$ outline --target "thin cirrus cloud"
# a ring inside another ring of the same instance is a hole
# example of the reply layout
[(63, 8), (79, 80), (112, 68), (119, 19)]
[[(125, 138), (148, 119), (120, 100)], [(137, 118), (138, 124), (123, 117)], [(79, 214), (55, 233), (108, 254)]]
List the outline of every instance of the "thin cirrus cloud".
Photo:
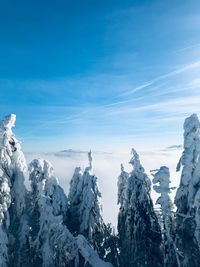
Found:
[(181, 52), (181, 53), (186, 51), (189, 50), (199, 49), (200, 45), (200, 43), (194, 43), (196, 44), (192, 44), (176, 50), (174, 52), (176, 53), (179, 52), (177, 53)]
[[(136, 88), (133, 94), (133, 89), (130, 94), (118, 95), (118, 100), (116, 103), (116, 97), (110, 100), (108, 104), (91, 103), (72, 107), (68, 106), (46, 106), (45, 110), (54, 111), (54, 116), (50, 116), (46, 121), (43, 117), (38, 121), (35, 127), (23, 132), (23, 138), (28, 139), (42, 130), (46, 133), (51, 132), (52, 136), (57, 134), (62, 139), (64, 135), (80, 140), (80, 136), (86, 136), (93, 141), (96, 134), (96, 143), (105, 140), (105, 136), (109, 137), (115, 135), (117, 141), (117, 136), (121, 138), (122, 136), (129, 141), (136, 138), (144, 138), (144, 132), (148, 133), (153, 136), (162, 135), (164, 130), (167, 136), (178, 133), (176, 124), (178, 123), (180, 131), (184, 118), (192, 113), (199, 113), (200, 94), (199, 93), (200, 84), (198, 76), (198, 71), (200, 67), (200, 61), (196, 61), (153, 79), (149, 82)], [(56, 133), (51, 129), (57, 129)], [(169, 140), (169, 144), (173, 141)]]
[(144, 84), (137, 87), (131, 90), (129, 90), (118, 96), (128, 96), (133, 94), (144, 89), (145, 88), (151, 86), (156, 83), (167, 79), (175, 76), (179, 74), (184, 73), (191, 70), (195, 69), (200, 68), (200, 60), (195, 62), (194, 62), (190, 64), (184, 66), (168, 73), (157, 77), (153, 79), (150, 81), (145, 82)]

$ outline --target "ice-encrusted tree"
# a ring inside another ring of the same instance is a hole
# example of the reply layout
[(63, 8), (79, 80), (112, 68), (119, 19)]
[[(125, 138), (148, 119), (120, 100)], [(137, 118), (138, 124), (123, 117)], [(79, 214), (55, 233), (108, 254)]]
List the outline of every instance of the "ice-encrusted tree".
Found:
[(7, 178), (2, 171), (1, 169), (0, 172), (0, 266), (2, 267), (6, 267), (8, 264), (8, 237), (7, 233), (9, 224), (9, 216), (8, 209), (11, 203), (10, 187), (8, 183), (8, 179)]
[(16, 266), (20, 265), (20, 259), (21, 255), (20, 250), (25, 241), (26, 237), (26, 228), (25, 203), (26, 191), (24, 183), (25, 177), (25, 173), (27, 168), (26, 161), (24, 155), (21, 150), (21, 146), (19, 142), (16, 138), (11, 129), (15, 126), (16, 116), (13, 114), (10, 115), (5, 117), (0, 123), (0, 157), (1, 183), (3, 187), (2, 191), (5, 190), (4, 184), (8, 185), (7, 186), (7, 193), (6, 201), (9, 201), (5, 205), (5, 209), (9, 209), (6, 212), (8, 234), (9, 246), (9, 263), (12, 267), (14, 261)]
[(127, 173), (124, 169), (124, 167), (122, 163), (121, 165), (121, 173), (118, 178), (118, 199), (117, 204), (120, 204), (122, 208), (123, 206), (124, 208), (124, 204), (126, 204), (127, 198), (127, 189), (129, 173)]
[(84, 236), (80, 235), (74, 237), (69, 231), (64, 222), (64, 218), (66, 215), (67, 207), (67, 198), (63, 190), (60, 186), (57, 179), (53, 175), (53, 169), (51, 165), (48, 161), (40, 159), (35, 159), (30, 164), (29, 170), (30, 168), (31, 193), (32, 195), (31, 200), (30, 221), (29, 221), (31, 228), (30, 236), (31, 240), (31, 261), (30, 266), (57, 267), (80, 267), (84, 266), (101, 267), (112, 267), (112, 265), (101, 260), (98, 255), (90, 246)]
[(70, 183), (70, 188), (68, 197), (69, 201), (68, 222), (69, 229), (76, 235), (80, 234), (84, 235), (95, 250), (97, 251), (101, 258), (107, 259), (106, 256), (110, 257), (110, 253), (112, 253), (113, 260), (116, 256), (117, 259), (117, 250), (116, 245), (113, 240), (115, 239), (111, 232), (109, 227), (105, 225), (105, 224), (102, 218), (100, 200), (101, 194), (98, 188), (97, 182), (97, 178), (92, 172), (92, 156), (91, 151), (88, 154), (88, 159), (89, 163), (82, 174), (81, 168), (76, 168), (74, 174)]
[(176, 218), (176, 245), (177, 245), (180, 257), (181, 266), (189, 267), (193, 267), (200, 266), (200, 253), (198, 245), (198, 230), (199, 222), (197, 219), (197, 215), (199, 211), (198, 194), (200, 187), (200, 123), (196, 113), (185, 119), (184, 126), (184, 150), (177, 167), (177, 171), (179, 171), (182, 165), (182, 171), (180, 183), (179, 187), (177, 191), (175, 199), (175, 203), (177, 207)]
[(160, 249), (161, 241), (161, 232), (157, 217), (154, 211), (152, 201), (150, 195), (150, 181), (144, 171), (144, 169), (141, 164), (137, 153), (133, 148), (132, 153), (132, 157), (130, 162), (133, 167), (133, 171), (129, 174), (128, 181), (124, 179), (126, 186), (126, 194), (125, 201), (122, 201), (118, 217), (118, 227), (120, 242), (121, 267), (130, 267), (134, 266), (137, 267), (150, 266), (159, 267), (163, 266), (163, 257)]
[(83, 181), (82, 176), (83, 174), (80, 167), (76, 167), (72, 178), (70, 182), (69, 193), (68, 197), (69, 201), (69, 207), (67, 215), (67, 224), (70, 230), (75, 234), (79, 234), (80, 226), (80, 218), (79, 210), (82, 199), (82, 193)]
[(160, 205), (161, 209), (161, 217), (162, 229), (163, 239), (164, 261), (164, 266), (169, 267), (173, 267), (180, 266), (179, 259), (178, 257), (174, 239), (175, 239), (175, 230), (173, 210), (173, 205), (170, 198), (169, 194), (174, 188), (170, 187), (170, 175), (169, 168), (165, 166), (161, 166), (159, 170), (156, 170), (152, 171), (153, 179), (152, 181), (154, 185), (153, 187), (156, 192), (160, 195), (156, 202), (156, 205)]
[(101, 195), (97, 185), (97, 177), (91, 173), (92, 167), (92, 159), (91, 152), (88, 153), (89, 166), (84, 169), (86, 170), (82, 173), (80, 168), (76, 168), (70, 184), (69, 197), (68, 195), (70, 206), (70, 216), (73, 222), (75, 217), (75, 222), (72, 230), (75, 233), (83, 234), (95, 247), (96, 240), (98, 233), (103, 231), (102, 226), (103, 225), (101, 213), (101, 209), (99, 199)]
[(101, 210), (100, 200), (101, 194), (98, 187), (97, 182), (97, 178), (96, 176), (92, 174), (92, 159), (91, 152), (89, 152), (88, 155), (89, 162), (89, 166), (85, 168), (85, 170), (82, 177), (82, 181), (81, 202), (79, 208), (79, 220), (80, 224), (79, 233), (80, 233), (87, 237), (90, 242), (94, 244), (94, 248), (98, 243), (98, 235), (102, 233), (103, 233), (103, 223), (102, 219)]
[(46, 267), (61, 266), (73, 266), (72, 261), (74, 261), (77, 255), (77, 247), (73, 237), (63, 222), (63, 218), (66, 214), (67, 204), (67, 198), (63, 190), (59, 185), (57, 178), (53, 176), (53, 169), (51, 165), (48, 161), (40, 159), (35, 159), (29, 164), (31, 187), (31, 197), (32, 203), (30, 213), (30, 218), (29, 222), (31, 229), (30, 235), (31, 239), (31, 261), (32, 266), (42, 266)]
[(122, 246), (122, 241), (121, 237), (126, 235), (125, 230), (126, 232), (125, 221), (126, 217), (125, 214), (127, 210), (128, 202), (128, 197), (127, 193), (128, 187), (128, 183), (129, 173), (124, 170), (124, 167), (122, 163), (121, 166), (121, 172), (119, 176), (118, 177), (117, 188), (118, 186), (117, 203), (117, 204), (121, 206), (119, 208), (120, 210), (118, 216), (118, 227), (119, 237), (120, 237), (118, 242), (120, 251), (120, 257), (119, 262), (120, 260), (120, 266), (123, 266)]

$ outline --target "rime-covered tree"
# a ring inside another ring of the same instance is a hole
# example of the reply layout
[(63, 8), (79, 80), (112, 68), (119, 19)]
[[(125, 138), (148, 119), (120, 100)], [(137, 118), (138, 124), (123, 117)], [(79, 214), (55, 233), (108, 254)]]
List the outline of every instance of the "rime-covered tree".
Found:
[(118, 199), (117, 204), (120, 204), (121, 208), (122, 206), (123, 208), (126, 203), (127, 199), (127, 189), (129, 173), (127, 173), (124, 169), (124, 167), (122, 163), (121, 166), (121, 173), (118, 178)]
[(117, 183), (118, 187), (117, 204), (121, 206), (119, 208), (120, 210), (118, 216), (118, 223), (119, 241), (118, 240), (120, 251), (120, 257), (119, 262), (120, 260), (120, 266), (123, 266), (123, 258), (122, 251), (123, 241), (122, 237), (124, 236), (125, 238), (126, 232), (125, 221), (126, 219), (125, 214), (127, 210), (128, 201), (127, 197), (128, 197), (127, 193), (128, 187), (128, 183), (129, 173), (124, 170), (124, 167), (122, 163), (121, 166), (121, 172), (118, 178), (118, 182)]
[(58, 180), (53, 175), (53, 169), (51, 165), (48, 161), (40, 159), (35, 159), (30, 163), (29, 170), (30, 170), (31, 192), (32, 205), (30, 215), (30, 221), (29, 221), (31, 228), (31, 252), (32, 266), (42, 266), (46, 267), (61, 266), (70, 266), (71, 263), (77, 255), (77, 247), (74, 238), (63, 223), (63, 218), (66, 214), (67, 204), (67, 199), (63, 190), (59, 185)]
[[(160, 249), (161, 241), (161, 232), (157, 217), (154, 211), (152, 201), (150, 195), (150, 181), (144, 171), (144, 169), (141, 164), (137, 153), (133, 148), (132, 153), (132, 157), (130, 162), (133, 167), (133, 171), (129, 174), (128, 181), (124, 178), (125, 185), (121, 188), (126, 188), (126, 196), (123, 198), (125, 201), (120, 202), (120, 209), (118, 219), (118, 227), (120, 242), (120, 249), (121, 267), (137, 267), (150, 266), (159, 267), (163, 266), (163, 257)], [(125, 175), (126, 178), (123, 168), (120, 177)]]
[(178, 257), (174, 239), (175, 239), (175, 228), (174, 224), (173, 205), (170, 198), (169, 194), (174, 188), (169, 187), (170, 181), (170, 177), (169, 168), (165, 166), (161, 166), (159, 170), (156, 170), (152, 171), (153, 179), (152, 181), (154, 185), (153, 187), (156, 192), (160, 194), (160, 195), (156, 202), (156, 205), (160, 205), (161, 209), (161, 217), (162, 229), (163, 239), (164, 261), (164, 266), (169, 267), (173, 267), (180, 266), (179, 259)]
[(96, 176), (92, 174), (92, 159), (90, 151), (88, 154), (89, 164), (89, 166), (85, 168), (85, 170), (82, 177), (82, 181), (81, 202), (79, 208), (79, 220), (80, 224), (79, 233), (80, 233), (87, 237), (90, 242), (94, 244), (94, 248), (96, 242), (98, 243), (97, 239), (99, 234), (103, 232), (103, 223), (101, 213), (101, 208), (99, 200), (101, 196), (101, 194), (98, 188), (97, 182), (97, 178)]
[(115, 260), (117, 263), (117, 248), (114, 242), (115, 236), (111, 234), (110, 228), (103, 222), (101, 211), (100, 200), (101, 194), (98, 188), (97, 181), (97, 177), (92, 174), (92, 156), (91, 151), (88, 154), (89, 163), (84, 172), (82, 173), (80, 168), (76, 168), (74, 174), (70, 183), (69, 198), (68, 224), (70, 229), (75, 235), (80, 234), (84, 235), (92, 246), (98, 253), (102, 259), (111, 259), (110, 253), (112, 253), (113, 261), (112, 263), (115, 264)]
[(9, 246), (9, 263), (11, 267), (14, 261), (16, 266), (20, 266), (20, 259), (21, 255), (20, 250), (25, 241), (26, 237), (26, 229), (25, 202), (26, 191), (24, 183), (25, 177), (25, 172), (27, 167), (24, 155), (21, 150), (21, 146), (19, 142), (16, 138), (12, 131), (17, 117), (13, 114), (5, 117), (0, 123), (0, 140), (1, 144), (0, 151), (0, 164), (2, 183), (8, 185), (10, 191), (9, 194), (11, 197), (9, 201), (11, 201), (9, 205), (6, 204), (8, 209), (6, 213), (6, 218), (10, 217), (7, 221), (8, 234)]
[(73, 232), (77, 233), (82, 234), (95, 246), (95, 239), (98, 233), (102, 231), (102, 227), (103, 221), (102, 223), (101, 209), (99, 199), (101, 195), (97, 185), (97, 177), (91, 173), (92, 167), (92, 159), (91, 152), (89, 152), (88, 155), (89, 162), (89, 166), (85, 168), (84, 174), (81, 172), (80, 168), (76, 168), (74, 174), (70, 183), (69, 197), (70, 209), (70, 213), (73, 221), (73, 217), (76, 218), (76, 222), (73, 227), (74, 227)]
[(101, 267), (112, 267), (112, 265), (101, 260), (98, 255), (90, 246), (86, 239), (81, 235), (75, 237), (70, 233), (63, 220), (66, 215), (67, 207), (67, 198), (63, 190), (59, 185), (58, 180), (53, 175), (53, 169), (51, 165), (47, 160), (37, 159), (31, 162), (29, 167), (30, 171), (31, 191), (32, 196), (31, 201), (32, 205), (30, 215), (30, 222), (31, 230), (30, 234), (31, 240), (31, 249), (32, 253), (31, 256), (32, 262), (30, 266), (57, 267), (80, 267), (84, 266)]
[(67, 224), (69, 228), (74, 234), (78, 234), (80, 229), (80, 216), (79, 209), (81, 204), (82, 198), (82, 192), (83, 182), (82, 175), (83, 175), (80, 167), (76, 167), (72, 178), (70, 182), (70, 186), (69, 193), (68, 197), (70, 205), (67, 214)]
[(177, 207), (176, 218), (176, 244), (178, 248), (180, 258), (181, 266), (188, 267), (195, 267), (200, 266), (200, 253), (198, 245), (198, 237), (197, 232), (199, 231), (197, 227), (199, 223), (197, 214), (199, 212), (198, 193), (200, 189), (200, 123), (196, 113), (185, 119), (184, 128), (184, 150), (177, 167), (177, 171), (179, 171), (182, 165), (182, 172), (181, 176), (180, 185), (177, 191), (175, 199), (175, 203)]
[(0, 178), (0, 266), (2, 267), (6, 267), (8, 264), (8, 237), (7, 232), (9, 224), (9, 216), (8, 209), (11, 203), (10, 187), (8, 183), (8, 180), (4, 173), (3, 173), (1, 169)]

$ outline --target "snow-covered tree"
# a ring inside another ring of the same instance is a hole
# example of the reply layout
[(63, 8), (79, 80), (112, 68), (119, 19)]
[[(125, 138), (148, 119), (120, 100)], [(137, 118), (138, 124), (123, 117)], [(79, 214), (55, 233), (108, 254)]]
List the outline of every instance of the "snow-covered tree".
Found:
[(200, 187), (200, 123), (196, 113), (185, 119), (184, 128), (184, 150), (177, 167), (177, 171), (179, 171), (182, 165), (182, 172), (181, 176), (180, 185), (177, 191), (175, 199), (175, 203), (177, 207), (176, 218), (176, 245), (177, 245), (180, 257), (181, 266), (186, 266), (188, 267), (195, 266), (193, 267), (200, 266), (200, 253), (198, 245), (199, 220), (198, 216), (200, 205), (198, 199)]
[(88, 154), (89, 164), (89, 165), (85, 170), (82, 177), (82, 181), (81, 202), (79, 208), (79, 220), (80, 224), (79, 233), (80, 233), (87, 237), (90, 242), (94, 244), (94, 248), (97, 241), (98, 243), (97, 239), (99, 234), (103, 232), (103, 223), (102, 219), (100, 202), (99, 200), (101, 196), (101, 194), (98, 188), (97, 182), (97, 178), (96, 176), (92, 174), (92, 159), (90, 151)]
[(194, 201), (195, 217), (196, 226), (195, 231), (195, 237), (198, 243), (199, 251), (200, 249), (200, 189), (199, 189), (196, 194), (195, 197)]
[[(120, 249), (121, 267), (137, 267), (150, 266), (159, 267), (163, 266), (162, 254), (160, 249), (161, 241), (161, 232), (157, 217), (154, 211), (152, 201), (150, 195), (150, 181), (144, 171), (144, 169), (141, 164), (137, 153), (133, 148), (132, 153), (132, 157), (130, 162), (133, 167), (133, 171), (129, 174), (128, 181), (124, 180), (124, 184), (121, 188), (126, 188), (126, 196), (122, 198), (126, 201), (120, 201), (120, 210), (118, 218), (118, 227), (120, 242)], [(124, 173), (123, 167), (120, 177), (125, 175), (127, 177)], [(117, 184), (121, 186), (121, 182)], [(119, 192), (121, 192), (120, 188)]]
[(67, 224), (71, 232), (75, 233), (73, 234), (78, 234), (80, 229), (80, 215), (79, 210), (82, 199), (82, 192), (83, 182), (82, 175), (83, 175), (80, 167), (76, 167), (73, 176), (70, 182), (70, 186), (68, 198), (69, 200), (70, 206), (68, 210), (67, 219)]
[(84, 235), (95, 250), (97, 251), (101, 258), (105, 259), (110, 258), (110, 253), (112, 253), (113, 259), (117, 257), (117, 249), (114, 243), (115, 236), (111, 234), (110, 228), (106, 226), (102, 218), (100, 202), (99, 200), (101, 196), (97, 183), (97, 177), (92, 174), (92, 156), (91, 151), (88, 154), (89, 163), (84, 172), (82, 173), (80, 168), (76, 168), (70, 184), (69, 196), (68, 197), (69, 201), (68, 222), (69, 229), (75, 234), (80, 234)]
[(126, 204), (127, 198), (126, 199), (127, 195), (127, 189), (129, 173), (128, 174), (125, 170), (124, 172), (124, 167), (122, 163), (121, 166), (121, 173), (118, 178), (118, 199), (117, 204), (120, 204), (122, 208), (123, 206), (124, 208), (124, 204)]
[(179, 259), (177, 253), (177, 251), (174, 240), (175, 236), (174, 215), (173, 217), (173, 205), (170, 198), (169, 194), (174, 188), (169, 187), (170, 183), (170, 177), (169, 168), (165, 166), (161, 166), (159, 170), (156, 170), (152, 171), (153, 179), (152, 181), (154, 185), (153, 187), (156, 192), (160, 194), (160, 195), (156, 202), (156, 205), (160, 205), (161, 209), (161, 217), (162, 227), (163, 239), (164, 261), (164, 266), (169, 267), (173, 267), (180, 266)]
[(9, 244), (9, 257), (10, 265), (12, 266), (14, 260), (16, 266), (20, 265), (20, 249), (22, 245), (25, 241), (26, 225), (24, 213), (25, 211), (25, 199), (26, 191), (24, 183), (25, 177), (25, 172), (27, 167), (24, 155), (21, 150), (21, 146), (19, 142), (16, 138), (12, 131), (17, 117), (13, 114), (5, 117), (0, 123), (0, 160), (1, 180), (2, 190), (5, 191), (5, 184), (7, 188), (6, 191), (6, 199), (5, 209), (8, 209), (5, 215), (7, 219), (8, 236)]
[(76, 258), (77, 254), (77, 248), (75, 240), (63, 222), (63, 218), (66, 214), (67, 204), (67, 198), (63, 190), (59, 185), (57, 178), (53, 176), (53, 169), (51, 165), (48, 161), (40, 159), (35, 159), (29, 165), (32, 194), (32, 203), (30, 219), (31, 233), (30, 232), (31, 240), (31, 252), (32, 266), (42, 266), (46, 267), (61, 266), (71, 266), (66, 264), (68, 264)]
[(70, 213), (73, 221), (73, 217), (76, 218), (76, 222), (74, 225), (74, 232), (81, 234), (83, 234), (93, 245), (98, 233), (102, 231), (102, 223), (101, 209), (99, 199), (101, 195), (97, 185), (97, 177), (91, 173), (92, 167), (92, 159), (91, 152), (89, 152), (88, 155), (89, 162), (89, 166), (85, 168), (83, 175), (80, 168), (76, 168), (70, 184), (69, 197), (68, 195), (70, 206)]
[(9, 224), (9, 216), (8, 209), (11, 203), (10, 187), (8, 183), (8, 179), (7, 178), (1, 170), (0, 179), (0, 266), (2, 267), (6, 267), (8, 263), (8, 239), (7, 232)]
[(70, 233), (64, 222), (68, 205), (67, 202), (67, 198), (63, 190), (60, 186), (57, 179), (53, 175), (53, 169), (51, 165), (48, 161), (40, 159), (35, 159), (30, 164), (30, 175), (32, 200), (30, 220), (31, 232), (30, 231), (31, 243), (31, 260), (32, 258), (31, 266), (56, 267), (80, 267), (84, 266), (101, 267), (112, 267), (112, 265), (101, 260), (96, 252), (90, 246), (87, 240), (83, 236), (79, 235), (75, 237)]

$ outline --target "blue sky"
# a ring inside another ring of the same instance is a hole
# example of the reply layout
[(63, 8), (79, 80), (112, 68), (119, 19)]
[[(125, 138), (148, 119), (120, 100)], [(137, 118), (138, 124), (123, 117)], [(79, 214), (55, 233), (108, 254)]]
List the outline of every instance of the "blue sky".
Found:
[(0, 0), (0, 112), (1, 116), (11, 113), (17, 114), (17, 120), (15, 132), (22, 142), (25, 150), (57, 150), (70, 148), (79, 149), (97, 149), (104, 150), (138, 148), (148, 148), (178, 144), (182, 142), (182, 126), (184, 118), (192, 113), (200, 113), (200, 9), (199, 0), (169, 0), (165, 1), (147, 0), (130, 1), (126, 0), (79, 1), (57, 0), (14, 1), (10, 0), (4, 1)]

